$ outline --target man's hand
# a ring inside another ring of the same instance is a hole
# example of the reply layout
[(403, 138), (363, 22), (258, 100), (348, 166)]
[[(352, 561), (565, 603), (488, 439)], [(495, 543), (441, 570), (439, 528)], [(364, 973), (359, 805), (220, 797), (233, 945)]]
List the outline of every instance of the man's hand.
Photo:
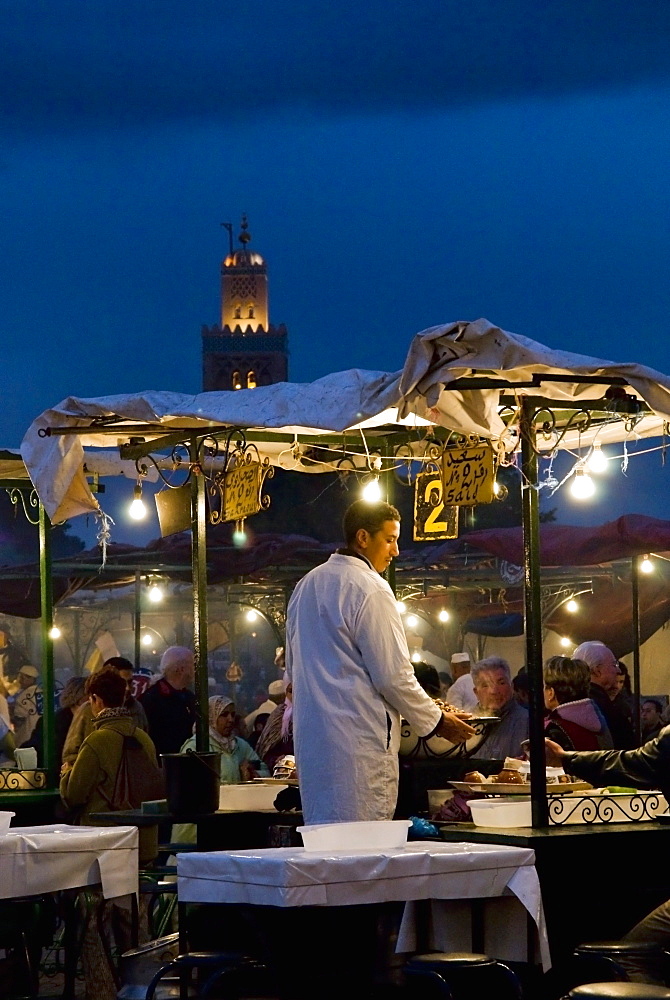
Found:
[(453, 743), (463, 743), (468, 739), (475, 735), (475, 730), (465, 722), (462, 716), (467, 713), (451, 713), (443, 712), (442, 717), (435, 731), (434, 735), (448, 740)]
[(245, 760), (240, 763), (240, 777), (243, 782), (253, 781), (256, 777), (256, 772), (252, 765), (249, 761)]
[(73, 764), (70, 762), (63, 762), (60, 772), (60, 776), (61, 778), (71, 770), (72, 770)]
[(545, 737), (545, 747), (546, 765), (554, 767), (563, 767), (563, 761), (567, 753), (561, 746), (549, 739)]

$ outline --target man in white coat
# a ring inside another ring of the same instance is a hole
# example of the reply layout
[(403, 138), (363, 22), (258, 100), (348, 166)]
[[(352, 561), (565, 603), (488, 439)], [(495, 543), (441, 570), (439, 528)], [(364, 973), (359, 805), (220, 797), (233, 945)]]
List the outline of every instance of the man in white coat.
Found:
[(343, 523), (346, 546), (305, 576), (297, 586), (288, 606), (286, 668), (293, 686), (293, 712), (295, 752), (304, 817), (306, 824), (391, 819), (396, 807), (399, 768), (400, 716), (404, 717), (419, 736), (436, 735), (462, 743), (475, 733), (459, 714), (444, 713), (417, 683), (410, 661), (404, 630), (391, 587), (381, 576), (398, 552), (400, 513), (388, 503), (357, 501), (348, 508)]

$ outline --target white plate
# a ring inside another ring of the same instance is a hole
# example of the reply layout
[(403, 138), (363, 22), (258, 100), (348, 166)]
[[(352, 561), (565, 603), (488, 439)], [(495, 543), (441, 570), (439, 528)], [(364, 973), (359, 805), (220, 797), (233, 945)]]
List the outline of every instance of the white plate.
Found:
[[(448, 783), (457, 790), (473, 793), (515, 795), (530, 795), (531, 783), (505, 783), (489, 782), (481, 783), (477, 782), (451, 781)], [(588, 783), (581, 781), (566, 783), (551, 783), (546, 785), (547, 794), (562, 794), (574, 791), (586, 790), (593, 787)]]

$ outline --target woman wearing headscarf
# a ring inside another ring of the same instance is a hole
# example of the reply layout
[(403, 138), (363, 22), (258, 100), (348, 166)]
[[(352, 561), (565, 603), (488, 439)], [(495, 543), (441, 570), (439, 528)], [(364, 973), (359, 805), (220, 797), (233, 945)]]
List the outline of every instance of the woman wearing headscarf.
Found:
[[(209, 721), (209, 751), (221, 753), (220, 779), (222, 784), (234, 784), (251, 780), (256, 776), (267, 777), (270, 772), (251, 746), (245, 740), (234, 734), (236, 718), (235, 703), (227, 696), (213, 696), (208, 701)], [(195, 749), (196, 738), (193, 736), (182, 745), (181, 752)]]

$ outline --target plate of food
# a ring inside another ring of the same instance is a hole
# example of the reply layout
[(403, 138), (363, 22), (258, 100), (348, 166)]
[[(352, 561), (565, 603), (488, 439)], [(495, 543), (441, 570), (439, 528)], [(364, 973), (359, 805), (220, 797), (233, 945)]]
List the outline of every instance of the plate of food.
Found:
[[(529, 795), (531, 788), (530, 782), (515, 780), (508, 781), (502, 780), (497, 775), (492, 777), (499, 780), (488, 779), (481, 775), (479, 779), (448, 782), (450, 786), (459, 791), (470, 793), (480, 793), (486, 795)], [(547, 793), (553, 795), (585, 790), (592, 788), (589, 783), (582, 781), (573, 781), (569, 780), (563, 781), (549, 782), (545, 785)]]

